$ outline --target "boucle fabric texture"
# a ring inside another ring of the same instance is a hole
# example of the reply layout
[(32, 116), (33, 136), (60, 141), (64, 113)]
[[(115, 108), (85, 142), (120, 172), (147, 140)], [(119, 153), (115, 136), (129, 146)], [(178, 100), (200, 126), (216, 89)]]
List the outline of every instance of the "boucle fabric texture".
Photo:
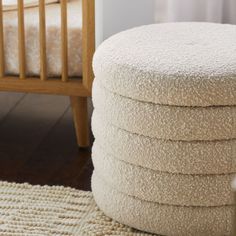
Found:
[[(82, 11), (81, 0), (70, 0), (67, 5), (68, 14), (68, 73), (70, 77), (74, 76), (77, 77), (82, 75)], [(57, 77), (61, 76), (62, 67), (61, 58), (61, 30), (60, 3), (55, 3), (46, 6), (46, 39), (47, 61), (47, 72), (49, 77)], [(39, 13), (38, 15), (39, 8), (33, 8), (25, 9), (24, 14), (25, 18), (25, 22), (26, 70), (28, 76), (39, 76), (40, 72), (40, 54), (39, 31)], [(19, 75), (18, 56), (18, 24), (17, 11), (11, 11), (9, 12), (4, 12), (4, 32), (5, 66), (6, 74), (11, 75)]]
[(112, 37), (106, 41), (100, 46), (95, 54), (93, 65), (95, 76), (99, 78), (104, 86), (108, 89), (121, 95), (138, 100), (161, 104), (187, 106), (236, 105), (236, 54), (231, 52), (236, 51), (236, 26), (232, 25), (225, 25), (209, 23), (172, 23), (143, 26), (122, 32)]
[(34, 186), (27, 184), (17, 184), (4, 182), (0, 182), (0, 235), (3, 236), (59, 236), (103, 236), (107, 235), (114, 236), (122, 235), (127, 236), (147, 236), (152, 234), (145, 233), (135, 230), (127, 226), (121, 224), (105, 216), (103, 212), (99, 210), (94, 200), (91, 192), (80, 191), (75, 189), (58, 186)]
[(107, 215), (115, 219), (120, 222), (142, 230), (153, 232), (153, 233), (158, 232), (162, 235), (179, 236), (207, 236), (214, 236), (231, 235), (232, 229), (232, 219), (234, 212), (234, 206), (204, 207), (184, 207), (161, 204), (146, 201), (123, 194), (117, 191), (95, 175), (93, 175), (92, 183), (92, 187), (95, 200), (100, 208)]
[(120, 222), (136, 228), (142, 230), (163, 235), (184, 236), (192, 236), (230, 235), (232, 230), (232, 220), (235, 204), (231, 187), (231, 183), (236, 171), (236, 54), (231, 52), (236, 51), (236, 26), (207, 23), (172, 23), (144, 26), (132, 29), (118, 34), (105, 41), (98, 49), (95, 54), (93, 64), (95, 79), (93, 86), (93, 95), (94, 111), (92, 119), (92, 127), (95, 138), (92, 154), (94, 169), (92, 181), (92, 187), (95, 200), (102, 211), (107, 215)]
[(94, 82), (93, 87), (93, 103), (96, 110), (101, 114), (103, 114), (103, 118), (114, 125), (130, 132), (161, 139), (180, 140), (190, 141), (193, 140), (219, 140), (236, 138), (236, 106), (204, 107), (182, 107), (165, 105), (161, 105), (145, 102), (136, 101), (136, 100), (124, 97), (114, 93), (110, 92), (101, 85), (101, 79), (97, 78)]
[(164, 204), (184, 206), (211, 206), (234, 205), (234, 196), (230, 184), (236, 174), (210, 175), (194, 175), (172, 174), (171, 173), (154, 171), (150, 169), (126, 163), (123, 161), (118, 160), (107, 154), (100, 148), (97, 145), (93, 150), (93, 162), (96, 175), (105, 180), (115, 189), (127, 195), (133, 196), (143, 200)]
[(92, 127), (94, 136), (96, 137), (94, 147), (99, 146), (103, 148), (106, 152), (119, 160), (122, 160), (128, 163), (149, 168), (154, 170), (172, 173), (195, 174), (221, 174), (236, 173), (236, 139), (222, 141), (196, 141), (190, 142), (182, 141), (160, 140), (162, 139), (152, 138), (128, 132), (109, 123), (102, 115), (95, 111), (92, 118)]

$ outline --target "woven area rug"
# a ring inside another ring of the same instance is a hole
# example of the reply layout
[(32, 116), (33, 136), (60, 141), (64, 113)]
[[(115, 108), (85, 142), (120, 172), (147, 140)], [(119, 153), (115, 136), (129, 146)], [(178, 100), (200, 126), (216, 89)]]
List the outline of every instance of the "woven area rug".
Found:
[(3, 182), (0, 182), (0, 235), (3, 236), (84, 236), (91, 235), (101, 236), (105, 235), (144, 236), (152, 235), (140, 232), (118, 223), (107, 217), (99, 210), (95, 203), (91, 192), (80, 191), (75, 189), (56, 186), (34, 186), (27, 184), (19, 184)]

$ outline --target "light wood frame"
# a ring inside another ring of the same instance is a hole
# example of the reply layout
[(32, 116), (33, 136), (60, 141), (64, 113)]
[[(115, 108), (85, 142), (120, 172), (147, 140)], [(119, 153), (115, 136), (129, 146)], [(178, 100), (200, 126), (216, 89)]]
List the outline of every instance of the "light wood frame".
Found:
[(94, 77), (92, 69), (92, 59), (95, 49), (95, 0), (82, 0), (82, 18), (83, 22), (82, 27), (82, 60), (83, 74), (81, 79), (75, 79), (71, 80), (68, 76), (68, 62), (67, 17), (67, 0), (61, 0), (61, 39), (62, 51), (61, 55), (62, 65), (62, 74), (61, 78), (49, 79), (47, 77), (46, 50), (46, 30), (45, 7), (45, 0), (39, 0), (39, 23), (40, 35), (39, 39), (40, 43), (40, 78), (32, 78), (26, 77), (25, 43), (24, 22), (24, 11), (23, 0), (18, 0), (18, 26), (19, 58), (19, 77), (13, 77), (5, 76), (4, 59), (4, 44), (3, 23), (2, 0), (0, 0), (0, 91), (9, 91), (33, 93), (53, 94), (70, 96), (71, 103), (78, 144), (81, 147), (85, 147), (89, 146), (89, 136), (87, 103), (87, 99), (91, 94), (92, 81)]

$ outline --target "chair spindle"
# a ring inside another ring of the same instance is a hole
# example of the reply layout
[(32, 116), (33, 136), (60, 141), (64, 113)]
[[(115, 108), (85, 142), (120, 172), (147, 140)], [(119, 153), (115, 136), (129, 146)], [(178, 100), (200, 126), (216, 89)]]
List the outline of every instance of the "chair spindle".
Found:
[(40, 79), (42, 80), (46, 80), (47, 78), (47, 64), (46, 47), (46, 27), (45, 10), (45, 0), (39, 0), (39, 18), (40, 30), (39, 34), (40, 40), (39, 38), (40, 44)]
[(68, 37), (67, 20), (67, 0), (61, 0), (61, 52), (62, 70), (62, 81), (64, 82), (68, 81)]
[(18, 0), (18, 38), (19, 56), (19, 69), (20, 79), (25, 79), (26, 77), (26, 65), (25, 48), (25, 35), (24, 18), (24, 0)]

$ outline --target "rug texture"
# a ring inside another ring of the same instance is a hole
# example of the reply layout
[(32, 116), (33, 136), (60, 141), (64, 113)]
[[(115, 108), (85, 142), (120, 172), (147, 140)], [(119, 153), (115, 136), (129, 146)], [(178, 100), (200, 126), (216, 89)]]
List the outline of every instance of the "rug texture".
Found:
[(34, 186), (27, 184), (19, 184), (3, 182), (0, 182), (0, 235), (3, 236), (96, 236), (101, 236), (110, 235), (117, 236), (121, 235), (128, 236), (147, 236), (152, 234), (140, 232), (116, 222), (112, 220), (101, 212), (96, 205), (91, 192), (86, 192), (58, 186)]

